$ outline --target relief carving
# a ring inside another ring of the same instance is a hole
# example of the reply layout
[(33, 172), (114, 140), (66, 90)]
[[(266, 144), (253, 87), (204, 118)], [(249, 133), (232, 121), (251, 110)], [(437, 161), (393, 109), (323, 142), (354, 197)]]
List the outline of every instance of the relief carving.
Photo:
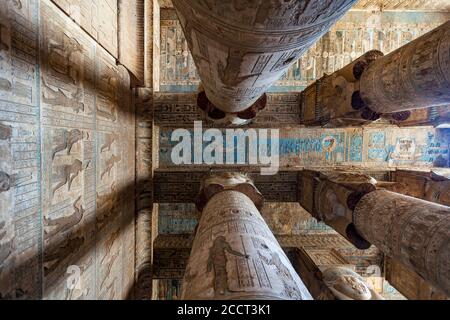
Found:
[(8, 0), (19, 10), (21, 10), (23, 6), (21, 0)]
[(105, 168), (102, 172), (100, 177), (101, 177), (102, 181), (104, 177), (107, 174), (109, 178), (112, 169), (113, 169), (114, 166), (122, 160), (121, 156), (112, 155), (111, 158), (108, 159), (105, 164), (106, 164)]
[(69, 238), (65, 239), (62, 244), (50, 250), (45, 252), (44, 257), (44, 274), (47, 275), (51, 273), (58, 268), (58, 267), (63, 260), (77, 252), (85, 242), (85, 237), (75, 236), (77, 237)]
[(13, 184), (13, 178), (8, 174), (2, 171), (0, 171), (0, 193), (9, 191)]
[(225, 236), (218, 236), (214, 241), (213, 246), (209, 250), (209, 255), (207, 263), (207, 272), (214, 271), (214, 293), (216, 297), (220, 295), (224, 295), (231, 292), (236, 292), (229, 289), (228, 282), (228, 274), (226, 266), (228, 260), (226, 252), (235, 257), (243, 257), (247, 259), (250, 257), (231, 248), (230, 244), (226, 240)]
[(277, 252), (270, 251), (271, 258), (267, 258), (265, 255), (258, 251), (259, 256), (264, 263), (270, 266), (274, 266), (277, 274), (281, 280), (284, 290), (282, 293), (292, 299), (297, 300), (302, 300), (302, 296), (300, 290), (296, 284), (288, 268), (284, 264), (281, 260)]
[(244, 81), (252, 77), (258, 76), (260, 74), (253, 74), (244, 76), (240, 76), (241, 71), (240, 70), (241, 66), (243, 63), (246, 52), (242, 50), (236, 49), (231, 49), (230, 47), (225, 67), (222, 62), (223, 61), (219, 61), (217, 66), (218, 70), (219, 77), (223, 84), (229, 87), (232, 87), (238, 85)]
[(109, 101), (103, 97), (99, 97), (99, 100), (103, 100), (103, 101), (102, 105), (107, 107), (106, 108), (100, 107), (98, 103), (97, 105), (96, 112), (97, 116), (107, 119), (113, 122), (117, 121), (117, 109), (115, 105), (115, 104), (110, 101)]
[(78, 142), (82, 140), (84, 136), (83, 132), (77, 129), (73, 129), (69, 131), (65, 129), (62, 133), (63, 138), (63, 142), (54, 147), (52, 151), (52, 159), (53, 161), (57, 153), (67, 149), (67, 155), (70, 155), (73, 146)]
[(322, 272), (323, 281), (330, 289), (337, 299), (342, 300), (385, 300), (374, 289), (371, 285), (370, 285), (357, 273), (349, 269), (341, 267), (330, 267)]
[(72, 96), (68, 96), (63, 90), (59, 88), (55, 90), (48, 86), (44, 80), (43, 82), (45, 90), (50, 93), (50, 97), (46, 94), (43, 95), (42, 100), (45, 103), (54, 106), (58, 106), (67, 108), (71, 108), (77, 115), (80, 111), (84, 112), (85, 108), (84, 103), (79, 101), (83, 99), (83, 90), (78, 87), (76, 93), (72, 94)]
[(74, 201), (73, 206), (74, 211), (71, 215), (58, 218), (54, 219), (47, 218), (44, 214), (44, 221), (46, 227), (54, 227), (49, 231), (45, 230), (45, 235), (46, 239), (50, 238), (57, 234), (62, 233), (70, 229), (78, 224), (82, 220), (85, 210), (82, 205), (81, 196), (80, 196)]
[(53, 188), (52, 195), (54, 196), (56, 191), (62, 187), (67, 184), (68, 186), (68, 191), (70, 191), (73, 181), (80, 173), (82, 171), (88, 167), (90, 162), (84, 167), (82, 161), (75, 159), (71, 165), (64, 165), (57, 167), (57, 171), (56, 178), (58, 182), (56, 186)]
[(114, 142), (118, 139), (119, 139), (119, 135), (115, 133), (111, 133), (113, 134), (108, 134), (106, 137), (104, 144), (101, 146), (100, 153), (102, 153), (105, 151), (111, 151), (111, 147)]
[(119, 201), (117, 192), (115, 182), (113, 182), (110, 189), (110, 192), (100, 195), (97, 191), (97, 213), (96, 220), (98, 229), (101, 230), (109, 221), (111, 217), (115, 216), (118, 212), (118, 205)]
[(76, 53), (83, 53), (83, 46), (74, 38), (64, 35), (63, 43), (57, 43), (53, 40), (51, 40), (48, 46), (49, 52), (49, 64), (53, 70), (62, 75), (69, 78), (75, 86), (78, 84), (80, 76), (79, 71), (72, 61), (73, 57)]
[(0, 90), (7, 92), (11, 92), (12, 90), (12, 83), (8, 80), (4, 78), (0, 78)]

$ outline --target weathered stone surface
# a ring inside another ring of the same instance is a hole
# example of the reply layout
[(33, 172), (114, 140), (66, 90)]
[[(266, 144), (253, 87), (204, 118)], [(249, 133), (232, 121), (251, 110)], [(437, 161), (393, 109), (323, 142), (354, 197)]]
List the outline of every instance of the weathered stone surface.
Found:
[(48, 0), (38, 1), (7, 1), (0, 8), (0, 171), (2, 190), (0, 194), (0, 297), (35, 299), (124, 299), (132, 293), (134, 269), (134, 107), (131, 102), (130, 77), (124, 67), (116, 65), (116, 59), (107, 52), (53, 3)]
[(397, 50), (379, 59), (370, 65), (363, 73), (359, 82), (360, 94), (365, 106), (374, 112), (381, 114), (386, 113), (396, 113), (409, 110), (449, 104), (450, 100), (450, 61), (449, 57), (450, 49), (450, 21), (435, 29)]
[(445, 300), (450, 298), (440, 291), (434, 288), (426, 281), (415, 272), (405, 267), (405, 266), (389, 257), (385, 257), (385, 276), (386, 280), (408, 299), (413, 300)]
[(136, 78), (136, 84), (142, 85), (144, 82), (144, 51), (145, 33), (149, 32), (144, 29), (144, 7), (145, 0), (118, 0), (118, 53), (118, 59), (131, 73)]
[(399, 191), (395, 191), (403, 194), (417, 198), (429, 201), (448, 206), (450, 206), (450, 179), (438, 173), (428, 171), (422, 172), (418, 171), (398, 170), (392, 173), (393, 180), (399, 184)]
[(51, 0), (56, 4), (79, 25), (92, 37), (110, 53), (115, 57), (118, 57), (118, 21), (117, 17), (118, 11), (117, 0)]
[[(174, 3), (189, 46), (199, 71), (207, 97), (212, 104), (224, 112), (238, 112), (246, 109), (256, 102), (272, 83), (276, 81), (288, 67), (292, 64), (354, 4), (355, 0), (325, 1), (321, 4), (304, 1), (290, 1), (281, 3), (277, 6), (269, 2), (253, 3), (238, 1), (228, 4), (221, 1), (208, 1), (204, 3), (176, 0)], [(240, 36), (236, 38), (236, 31)]]
[(182, 299), (311, 299), (310, 294), (292, 267), (289, 261), (252, 202), (246, 195), (236, 191), (224, 191), (213, 196), (204, 208), (184, 279), (182, 295)]
[(450, 253), (450, 207), (445, 206), (383, 190), (376, 190), (363, 196), (356, 206), (353, 214), (355, 227), (358, 233), (388, 256), (400, 262), (417, 273), (437, 288), (448, 294), (450, 289), (450, 261), (448, 257)]
[(322, 273), (324, 282), (335, 296), (339, 300), (384, 300), (384, 298), (375, 291), (373, 287), (366, 282), (360, 275), (350, 269), (344, 267), (334, 266), (323, 269)]

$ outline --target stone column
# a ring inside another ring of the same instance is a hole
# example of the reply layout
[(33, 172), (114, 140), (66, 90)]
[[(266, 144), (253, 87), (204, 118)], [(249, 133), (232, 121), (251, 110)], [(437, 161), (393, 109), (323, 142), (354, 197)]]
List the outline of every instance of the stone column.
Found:
[(313, 299), (297, 274), (258, 210), (262, 205), (263, 200), (261, 195), (247, 177), (237, 174), (225, 174), (208, 178), (204, 182), (198, 199), (197, 206), (202, 213), (183, 281), (182, 299), (210, 299), (232, 300), (255, 299), (291, 299), (302, 300)]
[(444, 206), (385, 190), (376, 190), (363, 196), (356, 205), (353, 214), (353, 222), (358, 233), (365, 239), (377, 247), (387, 255), (415, 271), (423, 278), (450, 296), (450, 207)]
[(450, 179), (443, 174), (439, 174), (439, 171), (433, 172), (426, 172), (402, 170), (397, 170), (391, 174), (396, 185), (392, 188), (387, 188), (385, 189), (428, 201), (448, 206), (450, 206)]
[(362, 109), (360, 98), (359, 94), (355, 94), (355, 88), (365, 69), (376, 60), (383, 56), (383, 53), (377, 50), (373, 50), (366, 53), (346, 66), (330, 75), (326, 75), (321, 78), (306, 88), (301, 94), (301, 123), (307, 125), (320, 125), (331, 124), (337, 126), (357, 125), (366, 123), (371, 120), (376, 120), (365, 116), (366, 111)]
[(395, 51), (375, 61), (362, 73), (359, 91), (364, 107), (368, 108), (377, 114), (396, 113), (399, 119), (403, 115), (398, 112), (404, 112), (403, 117), (407, 119), (410, 110), (442, 105), (450, 103), (450, 20), (444, 24)]
[(250, 119), (265, 106), (265, 99), (263, 95), (270, 86), (312, 45), (354, 4), (357, 0), (335, 0), (313, 1), (300, 0), (278, 1), (258, 1), (238, 0), (234, 1), (212, 0), (202, 1), (174, 0), (173, 4), (177, 12), (205, 91), (199, 95), (199, 105), (212, 119), (219, 120), (232, 114), (241, 119)]
[(355, 229), (352, 216), (354, 207), (363, 194), (375, 190), (375, 186), (376, 180), (369, 176), (364, 174), (333, 171), (334, 172), (319, 172), (306, 170), (299, 173), (299, 200), (302, 207), (318, 220), (323, 222), (330, 226), (343, 236), (356, 247), (359, 249), (368, 249), (371, 244), (359, 235)]
[(368, 175), (344, 172), (322, 172), (306, 171), (300, 174), (300, 204), (315, 217), (329, 225), (360, 249), (368, 248), (372, 244), (379, 248), (383, 253), (414, 271), (431, 284), (449, 295), (450, 288), (450, 207), (411, 197), (383, 189), (385, 184), (379, 183)]

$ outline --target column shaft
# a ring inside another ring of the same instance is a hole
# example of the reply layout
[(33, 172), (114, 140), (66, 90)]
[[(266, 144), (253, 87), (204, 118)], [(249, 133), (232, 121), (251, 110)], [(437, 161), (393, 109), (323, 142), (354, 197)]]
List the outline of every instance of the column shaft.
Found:
[(365, 239), (380, 249), (387, 255), (415, 271), (426, 280), (449, 295), (450, 291), (450, 207), (440, 205), (385, 190), (376, 190), (363, 196), (357, 204), (353, 214), (353, 222), (359, 234)]
[(357, 0), (335, 0), (313, 1), (300, 0), (280, 1), (252, 1), (238, 0), (234, 1), (212, 0), (203, 1), (181, 0), (174, 0), (173, 3), (179, 18), (208, 99), (214, 106), (226, 113), (237, 113), (250, 108), (279, 77), (345, 13)]
[(388, 55), (378, 59), (364, 71), (360, 80), (360, 93), (366, 107), (377, 113), (392, 113), (447, 104), (450, 103), (450, 21), (449, 21)]
[(293, 268), (287, 257), (250, 198), (242, 192), (231, 190), (224, 190), (212, 196), (203, 209), (183, 282), (182, 299), (214, 299), (231, 300), (254, 299), (313, 299)]

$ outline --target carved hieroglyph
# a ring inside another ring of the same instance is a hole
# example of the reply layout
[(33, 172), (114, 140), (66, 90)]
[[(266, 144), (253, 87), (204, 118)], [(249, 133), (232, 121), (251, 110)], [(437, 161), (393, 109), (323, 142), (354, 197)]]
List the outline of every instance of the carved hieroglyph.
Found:
[(225, 112), (237, 112), (245, 110), (254, 104), (273, 83), (321, 36), (357, 1), (355, 0), (300, 1), (296, 0), (282, 1), (226, 1), (216, 0), (198, 1), (176, 0), (173, 3), (178, 15), (207, 96), (210, 102), (219, 109)]
[[(116, 63), (116, 59), (107, 52), (50, 0), (6, 0), (0, 7), (0, 299), (122, 299), (130, 295), (134, 278), (134, 132), (134, 110), (130, 94), (130, 79), (127, 71)], [(83, 19), (98, 8), (87, 4), (101, 5), (99, 1), (83, 1)], [(78, 286), (72, 289), (67, 280), (78, 270)], [(75, 5), (81, 1), (71, 1)]]
[(363, 73), (360, 80), (360, 94), (365, 106), (377, 113), (392, 113), (447, 104), (450, 104), (450, 20), (439, 27), (395, 51), (379, 59), (370, 65)]
[(363, 196), (356, 206), (354, 212), (354, 224), (359, 234), (376, 246), (387, 255), (415, 271), (423, 278), (448, 295), (450, 291), (450, 207), (445, 206), (383, 190), (376, 190)]
[(248, 196), (241, 192), (233, 190), (225, 190), (213, 195), (204, 208), (197, 232), (184, 278), (183, 285), (182, 299), (219, 299), (224, 300), (247, 299), (292, 299), (301, 300), (312, 299), (310, 294), (290, 263), (288, 259), (252, 201)]

